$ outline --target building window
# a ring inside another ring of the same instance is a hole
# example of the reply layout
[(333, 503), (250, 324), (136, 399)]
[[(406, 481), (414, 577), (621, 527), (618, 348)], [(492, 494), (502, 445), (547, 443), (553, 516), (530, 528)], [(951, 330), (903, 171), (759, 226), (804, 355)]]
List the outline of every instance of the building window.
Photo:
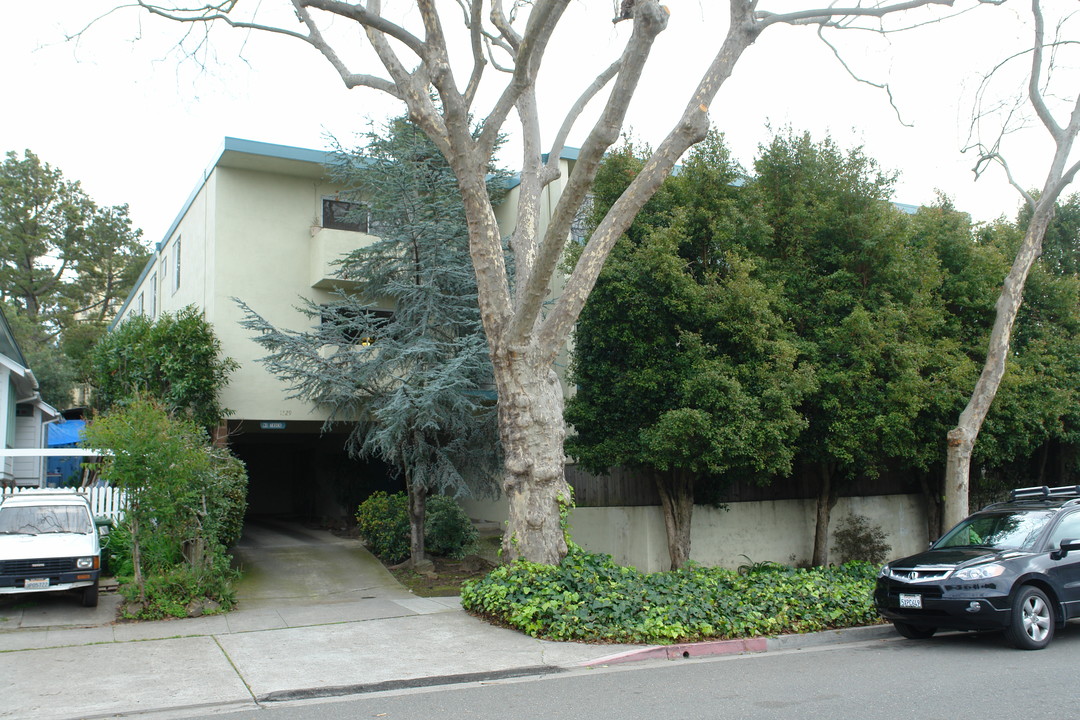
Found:
[(135, 306), (133, 312), (138, 315), (145, 315), (144, 294), (140, 292), (136, 301)]
[(179, 289), (181, 276), (181, 238), (178, 237), (174, 244), (173, 259), (173, 270), (172, 289), (174, 293)]
[(393, 316), (393, 312), (388, 310), (375, 310), (371, 309), (359, 311), (365, 314), (369, 319), (369, 323), (363, 323), (355, 322), (359, 312), (351, 308), (338, 306), (322, 306), (321, 323), (326, 330), (328, 325), (350, 344), (358, 344), (364, 347), (372, 346), (376, 341), (379, 329), (385, 325)]
[(157, 312), (157, 276), (156, 273), (151, 276), (149, 282), (149, 293), (150, 303), (149, 314), (151, 318), (156, 318)]
[(367, 233), (369, 228), (369, 209), (363, 204), (344, 201), (328, 198), (323, 198), (323, 228), (362, 232)]

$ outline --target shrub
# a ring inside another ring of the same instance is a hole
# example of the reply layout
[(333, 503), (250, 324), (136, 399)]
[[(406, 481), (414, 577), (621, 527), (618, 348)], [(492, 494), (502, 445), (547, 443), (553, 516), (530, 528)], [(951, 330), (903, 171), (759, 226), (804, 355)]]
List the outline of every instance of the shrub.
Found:
[(148, 578), (145, 585), (145, 596), (140, 600), (136, 587), (132, 584), (121, 585), (120, 590), (127, 602), (123, 612), (128, 617), (151, 620), (169, 617), (185, 618), (190, 615), (189, 609), (197, 604), (201, 614), (210, 614), (231, 608), (235, 603), (233, 583), (240, 573), (230, 567), (227, 559), (223, 554), (215, 557), (214, 567), (200, 568), (181, 564), (168, 567)]
[[(382, 491), (374, 493), (360, 505), (356, 516), (360, 533), (364, 537), (373, 553), (386, 563), (395, 564), (403, 561), (410, 556), (410, 528), (408, 516), (408, 501), (405, 493), (388, 494)], [(437, 495), (427, 498), (425, 525), (425, 547), (431, 554), (458, 559), (476, 551), (478, 534), (467, 515), (453, 499)]]
[(425, 543), (427, 550), (433, 554), (455, 559), (459, 559), (476, 552), (479, 535), (466, 513), (454, 499), (439, 495), (428, 498), (425, 522)]
[(495, 569), (484, 578), (462, 585), (461, 597), (463, 608), (541, 639), (641, 643), (664, 643), (807, 632), (874, 623), (877, 618), (871, 598), (877, 568), (863, 563), (806, 570), (777, 566), (742, 575), (730, 570), (690, 565), (680, 570), (647, 574), (616, 565), (609, 556), (589, 554), (574, 546), (558, 567), (518, 561)]
[(207, 448), (212, 458), (212, 471), (215, 490), (207, 496), (210, 503), (209, 514), (212, 518), (212, 530), (214, 538), (222, 547), (229, 548), (238, 542), (242, 534), (247, 504), (248, 481), (245, 464), (227, 448), (213, 448)]
[(127, 614), (147, 619), (185, 613), (188, 606), (212, 601), (216, 606), (227, 607), (232, 603), (231, 583), (236, 575), (230, 568), (225, 546), (239, 536), (246, 500), (247, 479), (243, 465), (226, 451), (212, 448), (204, 431), (190, 420), (173, 418), (155, 401), (138, 398), (96, 419), (86, 427), (86, 444), (112, 450), (98, 465), (101, 478), (128, 491), (124, 519), (110, 535), (109, 546), (122, 593), (133, 603)]
[(859, 515), (849, 515), (834, 534), (834, 549), (845, 562), (857, 561), (878, 565), (883, 564), (891, 550), (891, 546), (885, 542), (886, 535), (879, 525), (871, 525), (866, 517)]
[(372, 552), (384, 562), (392, 564), (402, 562), (410, 556), (410, 529), (407, 506), (407, 497), (403, 492), (390, 495), (383, 491), (377, 491), (361, 503), (356, 516), (359, 532), (363, 536)]

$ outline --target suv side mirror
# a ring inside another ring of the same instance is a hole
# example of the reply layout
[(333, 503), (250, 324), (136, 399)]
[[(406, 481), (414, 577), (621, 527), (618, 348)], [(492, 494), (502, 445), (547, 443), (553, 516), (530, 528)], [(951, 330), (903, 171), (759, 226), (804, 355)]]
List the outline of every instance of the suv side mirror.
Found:
[(1074, 538), (1064, 539), (1060, 542), (1060, 547), (1051, 552), (1051, 558), (1054, 560), (1059, 560), (1065, 558), (1070, 551), (1080, 551), (1080, 539)]

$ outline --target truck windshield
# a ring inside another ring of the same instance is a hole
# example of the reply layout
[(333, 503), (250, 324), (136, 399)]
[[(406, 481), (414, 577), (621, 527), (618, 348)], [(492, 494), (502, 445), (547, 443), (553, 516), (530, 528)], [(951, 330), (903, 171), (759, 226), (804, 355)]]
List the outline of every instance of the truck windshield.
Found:
[(77, 506), (40, 506), (0, 507), (0, 534), (22, 534), (33, 535), (53, 533), (72, 533), (85, 534), (93, 532), (93, 522), (85, 508)]
[(976, 514), (966, 519), (934, 544), (934, 548), (950, 548), (974, 546), (991, 548), (997, 550), (1033, 550), (1035, 543), (1053, 515), (1051, 512), (1030, 510), (1012, 510)]

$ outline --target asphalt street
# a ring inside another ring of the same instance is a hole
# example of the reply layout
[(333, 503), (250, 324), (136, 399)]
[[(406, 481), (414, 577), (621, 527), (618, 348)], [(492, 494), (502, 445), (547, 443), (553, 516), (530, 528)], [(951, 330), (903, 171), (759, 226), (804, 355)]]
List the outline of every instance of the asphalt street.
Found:
[(1046, 650), (1031, 652), (1012, 649), (999, 635), (946, 634), (924, 642), (893, 638), (784, 651), (684, 660), (652, 661), (614, 667), (570, 670), (561, 673), (432, 688), (406, 689), (338, 699), (265, 705), (258, 710), (195, 717), (235, 720), (354, 720), (358, 718), (385, 718), (389, 720), (432, 720), (466, 718), (478, 720), (527, 720), (535, 718), (587, 718), (591, 720), (622, 720), (626, 718), (678, 718), (682, 720), (775, 720), (782, 717), (803, 720), (953, 720), (970, 716), (985, 720), (1025, 718), (1062, 720), (1079, 715), (1080, 688), (1070, 677), (1075, 658), (1080, 651), (1080, 624), (1073, 623)]
[(7, 596), (0, 605), (0, 718), (47, 720), (118, 717), (167, 719), (227, 716), (239, 720), (366, 718), (645, 718), (919, 718), (1074, 717), (1079, 703), (1070, 668), (1080, 648), (1080, 623), (1065, 628), (1046, 651), (1024, 652), (1007, 647), (1001, 635), (945, 634), (926, 641), (903, 640), (886, 626), (768, 639), (657, 647), (544, 642), (464, 614), (456, 598), (419, 598), (410, 594), (355, 541), (298, 526), (272, 524), (250, 527), (236, 554), (249, 573), (239, 588), (240, 606), (230, 613), (193, 619), (138, 623), (114, 622), (116, 595), (106, 593), (97, 609), (82, 608), (74, 596)]

